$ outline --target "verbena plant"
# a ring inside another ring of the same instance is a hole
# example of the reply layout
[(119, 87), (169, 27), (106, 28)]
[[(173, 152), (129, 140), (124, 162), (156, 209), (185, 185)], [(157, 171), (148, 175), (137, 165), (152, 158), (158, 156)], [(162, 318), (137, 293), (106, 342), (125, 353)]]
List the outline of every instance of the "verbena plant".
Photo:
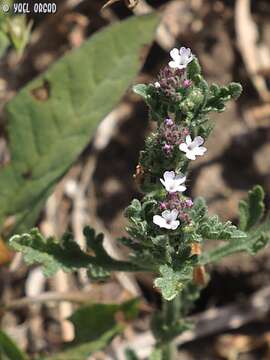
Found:
[[(238, 228), (229, 221), (224, 223), (216, 216), (209, 216), (205, 201), (201, 197), (193, 200), (185, 195), (189, 164), (205, 154), (207, 149), (204, 145), (213, 128), (213, 122), (208, 119), (209, 112), (223, 112), (227, 101), (238, 98), (241, 92), (241, 85), (232, 82), (227, 86), (209, 85), (203, 78), (198, 60), (189, 49), (183, 47), (170, 52), (172, 59), (166, 67), (160, 71), (157, 81), (152, 84), (141, 84), (134, 86), (135, 93), (141, 95), (149, 108), (149, 120), (156, 122), (156, 128), (146, 140), (145, 148), (140, 154), (139, 163), (136, 169), (135, 179), (142, 193), (142, 197), (132, 201), (125, 211), (129, 224), (126, 229), (128, 236), (117, 240), (129, 249), (129, 257), (127, 261), (120, 261), (111, 257), (103, 247), (103, 235), (95, 233), (94, 229), (86, 227), (84, 231), (87, 247), (86, 251), (82, 250), (74, 240), (72, 234), (66, 234), (60, 241), (53, 238), (45, 239), (36, 228), (25, 234), (13, 236), (10, 240), (10, 245), (14, 250), (22, 252), (27, 263), (40, 263), (46, 275), (51, 276), (58, 270), (75, 271), (81, 268), (86, 268), (91, 279), (102, 280), (110, 276), (111, 271), (148, 272), (155, 274), (154, 286), (160, 291), (163, 300), (161, 311), (157, 311), (152, 320), (152, 330), (156, 340), (156, 348), (151, 358), (170, 359), (174, 356), (172, 346), (174, 338), (192, 326), (185, 318), (209, 277), (204, 267), (236, 252), (247, 252), (253, 256), (270, 241), (270, 217), (265, 215), (264, 194), (263, 190), (259, 185), (250, 191), (247, 200), (239, 203), (239, 223)], [(217, 246), (208, 251), (204, 250), (206, 241), (218, 241)], [(137, 357), (129, 352), (127, 356), (132, 359)]]

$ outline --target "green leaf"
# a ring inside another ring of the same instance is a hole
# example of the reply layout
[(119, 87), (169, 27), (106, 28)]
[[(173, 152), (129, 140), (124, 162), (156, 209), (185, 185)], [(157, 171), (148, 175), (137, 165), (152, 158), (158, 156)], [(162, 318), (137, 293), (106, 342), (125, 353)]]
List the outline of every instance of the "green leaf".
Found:
[(0, 331), (0, 359), (11, 360), (26, 360), (28, 359), (27, 355), (22, 352), (11, 338), (1, 330)]
[(122, 331), (123, 325), (117, 323), (116, 318), (117, 314), (121, 313), (121, 317), (123, 317), (123, 321), (129, 321), (133, 319), (138, 315), (138, 309), (139, 299), (133, 299), (130, 301), (128, 301), (122, 304), (96, 304), (86, 305), (81, 307), (73, 313), (69, 320), (73, 323), (75, 330), (75, 339), (74, 344), (97, 340), (106, 332), (116, 327)]
[(188, 78), (196, 81), (196, 77), (201, 74), (201, 67), (197, 59), (198, 58), (194, 58), (194, 59), (188, 66), (187, 70), (188, 74)]
[(92, 244), (91, 248), (95, 254), (95, 256), (90, 255), (82, 251), (79, 246), (74, 240), (72, 234), (65, 234), (61, 240), (59, 241), (51, 237), (46, 239), (39, 233), (38, 229), (33, 229), (28, 233), (20, 235), (15, 235), (10, 239), (9, 244), (13, 249), (22, 253), (27, 264), (31, 264), (38, 263), (42, 265), (43, 272), (47, 276), (51, 276), (61, 269), (66, 272), (73, 271), (80, 268), (84, 268), (89, 269), (90, 273), (101, 271), (101, 267), (103, 270), (103, 274), (106, 270), (133, 271), (140, 270), (140, 268), (134, 264), (123, 261), (119, 261), (111, 258), (102, 247), (103, 235), (99, 234), (96, 236), (94, 231), (87, 227), (84, 232), (87, 237), (87, 242), (88, 246)]
[(45, 73), (22, 89), (18, 94), (6, 107), (6, 115), (12, 162), (0, 172), (0, 225), (6, 216), (16, 215), (16, 225), (13, 231), (24, 231), (33, 225), (46, 199), (52, 191), (54, 186), (64, 174), (89, 142), (98, 124), (113, 108), (123, 95), (141, 66), (141, 53), (144, 49), (145, 45), (150, 43), (153, 39), (158, 20), (155, 14), (144, 16), (132, 17), (122, 22), (118, 22), (95, 34), (78, 49), (69, 53), (52, 66)]
[(228, 240), (236, 238), (243, 238), (247, 237), (247, 234), (237, 229), (237, 227), (233, 225), (229, 220), (225, 223), (220, 222), (218, 216), (212, 216), (214, 217), (207, 218), (200, 226), (200, 233), (205, 239), (224, 240)]
[[(116, 335), (120, 334), (124, 330), (126, 321), (131, 321), (137, 316), (139, 300), (137, 299), (133, 299), (120, 304), (95, 304), (85, 305), (76, 310), (69, 319), (73, 323), (75, 330), (75, 340), (66, 345), (67, 349), (55, 355), (43, 358), (43, 360), (82, 360), (88, 358), (89, 355), (97, 351), (104, 349)], [(124, 321), (117, 323), (117, 314)]]
[(162, 350), (159, 348), (155, 348), (157, 349), (154, 349), (152, 353), (150, 355), (149, 360), (162, 360)]
[(194, 204), (190, 213), (191, 216), (194, 223), (195, 224), (199, 224), (204, 220), (207, 215), (208, 210), (206, 204), (205, 200), (201, 197), (198, 197), (194, 202)]
[(143, 84), (137, 84), (133, 86), (133, 91), (137, 94), (144, 98), (145, 99), (147, 99), (148, 95), (147, 91), (148, 87), (147, 85)]
[(126, 349), (125, 352), (125, 359), (128, 360), (139, 360), (138, 356), (136, 355), (135, 351), (134, 351), (131, 349)]
[(200, 263), (204, 265), (207, 264), (219, 261), (223, 258), (238, 252), (247, 252), (252, 255), (256, 254), (260, 250), (270, 243), (270, 215), (268, 215), (264, 222), (250, 231), (250, 232), (246, 238), (240, 238), (231, 240), (228, 244), (223, 245), (219, 246), (212, 250), (207, 253), (204, 253), (200, 258)]
[(105, 348), (116, 335), (121, 331), (120, 327), (116, 327), (106, 332), (99, 337), (99, 339), (92, 341), (80, 344), (81, 345), (74, 346), (69, 349), (54, 355), (47, 357), (39, 359), (41, 360), (83, 360), (88, 358), (91, 354), (101, 350)]
[(6, 34), (0, 29), (0, 58), (2, 57), (10, 44), (10, 41)]
[(228, 87), (232, 97), (235, 99), (237, 99), (241, 94), (243, 89), (241, 85), (241, 84), (233, 82), (231, 83), (230, 83)]
[(247, 201), (240, 201), (239, 206), (239, 226), (241, 230), (248, 231), (260, 221), (264, 213), (265, 208), (263, 200), (264, 200), (264, 191), (261, 186), (257, 185), (248, 193), (248, 197)]
[(183, 289), (184, 283), (192, 278), (192, 267), (187, 266), (181, 271), (175, 271), (167, 265), (161, 265), (159, 270), (161, 275), (162, 276), (154, 280), (154, 285), (161, 290), (162, 295), (165, 299), (169, 301), (174, 299), (179, 292)]

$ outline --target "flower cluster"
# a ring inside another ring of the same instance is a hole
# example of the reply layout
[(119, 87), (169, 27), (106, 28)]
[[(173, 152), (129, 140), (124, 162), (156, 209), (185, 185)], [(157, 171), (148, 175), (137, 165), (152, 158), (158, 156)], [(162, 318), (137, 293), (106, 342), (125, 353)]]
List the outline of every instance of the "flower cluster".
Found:
[(179, 50), (175, 48), (170, 52), (170, 54), (173, 60), (169, 62), (168, 66), (161, 70), (158, 76), (158, 81), (154, 83), (155, 88), (162, 92), (165, 96), (171, 99), (176, 100), (180, 100), (182, 97), (181, 91), (190, 87), (192, 83), (191, 79), (187, 79), (187, 75), (186, 68), (189, 63), (193, 60), (194, 56), (191, 52), (191, 50), (183, 47)]
[(159, 128), (159, 135), (162, 147), (162, 149), (165, 155), (166, 156), (170, 157), (172, 154), (176, 146), (178, 146), (182, 143), (183, 143), (186, 136), (189, 135), (189, 130), (186, 128), (182, 128), (175, 123), (171, 118), (167, 118), (161, 125)]
[[(193, 204), (192, 200), (182, 196), (182, 192), (186, 190), (185, 182), (187, 177), (182, 174), (177, 174), (173, 171), (165, 171), (163, 177), (160, 181), (167, 193), (165, 199), (160, 204), (161, 215), (153, 215), (153, 223), (162, 228), (173, 230), (177, 229), (181, 222), (189, 223), (190, 219), (187, 210), (191, 208)], [(201, 136), (196, 136), (192, 139), (189, 129), (176, 124), (174, 120), (170, 118), (166, 118), (159, 128), (159, 134), (160, 140), (164, 154), (168, 157), (172, 155), (173, 151), (178, 147), (178, 151), (183, 152), (188, 160), (195, 160), (197, 156), (202, 156), (208, 150), (203, 146), (204, 140)], [(155, 84), (156, 88), (164, 92), (166, 96), (177, 97), (179, 98), (180, 94), (178, 91), (180, 87), (187, 87), (192, 84), (186, 77), (186, 66), (195, 58), (191, 51), (192, 50), (181, 47), (180, 50), (174, 48), (170, 53), (173, 60), (169, 62), (169, 66), (165, 67), (160, 73), (158, 80)]]
[[(180, 221), (187, 223), (189, 223), (190, 219), (188, 214), (186, 210), (192, 207), (193, 203), (191, 199), (185, 198), (180, 195), (186, 190), (185, 182), (187, 177), (181, 174), (176, 175), (174, 171), (166, 171), (160, 181), (164, 187), (167, 192), (166, 197), (164, 201), (160, 202), (160, 209), (163, 210), (162, 215), (154, 215), (153, 222), (160, 227), (163, 228), (175, 230), (180, 225)], [(178, 218), (179, 220), (175, 220)]]

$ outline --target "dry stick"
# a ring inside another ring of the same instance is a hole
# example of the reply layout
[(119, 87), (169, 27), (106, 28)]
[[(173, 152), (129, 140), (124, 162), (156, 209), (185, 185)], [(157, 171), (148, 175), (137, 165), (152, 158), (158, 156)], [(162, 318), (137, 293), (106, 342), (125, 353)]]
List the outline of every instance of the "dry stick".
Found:
[(8, 302), (10, 303), (0, 305), (3, 310), (12, 310), (31, 305), (36, 304), (41, 304), (51, 302), (59, 302), (66, 301), (81, 304), (86, 303), (91, 301), (92, 292), (59, 292), (49, 291), (38, 295), (34, 297), (25, 297), (15, 300)]
[[(178, 1), (172, 1), (166, 6), (162, 12), (162, 15), (160, 23), (157, 29), (156, 37), (156, 41), (160, 46), (162, 48), (166, 51), (171, 50), (176, 44), (178, 35), (180, 35), (180, 31), (175, 31), (175, 24), (177, 23), (176, 19), (180, 18), (179, 14), (181, 14), (185, 6), (184, 2)], [(140, 15), (149, 14), (155, 11), (153, 7), (152, 7), (144, 0), (140, 0), (138, 4), (132, 9), (135, 15)], [(178, 29), (180, 29), (180, 25)]]
[(243, 58), (248, 73), (262, 100), (269, 102), (270, 98), (270, 93), (267, 88), (266, 82), (260, 72), (267, 70), (269, 71), (270, 65), (269, 55), (270, 53), (268, 48), (262, 43), (258, 43), (259, 39), (259, 32), (251, 14), (251, 0), (237, 0), (235, 6), (235, 25), (237, 40), (237, 44)]
[[(47, 201), (46, 206), (47, 223), (47, 227), (43, 225), (43, 231), (47, 237), (53, 234), (59, 237), (59, 230), (57, 222), (57, 205), (58, 201), (56, 192), (54, 192)], [(68, 341), (73, 340), (74, 336), (74, 330), (73, 326), (67, 319), (71, 315), (73, 311), (72, 306), (69, 302), (64, 302), (59, 305), (59, 317), (62, 335), (64, 341)], [(56, 289), (60, 292), (68, 291), (69, 287), (69, 275), (61, 270), (56, 273), (52, 279), (53, 285)]]
[[(93, 147), (95, 151), (92, 157), (100, 151), (104, 149), (115, 134), (121, 120), (125, 119), (132, 113), (132, 108), (130, 104), (123, 102), (104, 119), (98, 128), (97, 133), (94, 140)], [(90, 223), (95, 228), (97, 232), (102, 232), (104, 235), (104, 247), (111, 256), (119, 260), (125, 260), (125, 257), (122, 252), (117, 246), (111, 237), (100, 219), (98, 219), (96, 212), (97, 197), (96, 196), (92, 176), (84, 180), (86, 183), (86, 180), (90, 181), (91, 190), (90, 195), (91, 200), (90, 217)], [(136, 280), (133, 274), (129, 273), (117, 272), (116, 277), (123, 287), (125, 289), (135, 296), (140, 296), (141, 292), (139, 288)], [(95, 167), (95, 163), (94, 161), (92, 170), (94, 173)]]
[[(225, 331), (236, 329), (253, 321), (264, 318), (270, 310), (270, 285), (254, 293), (249, 300), (241, 303), (225, 306), (221, 308), (213, 308), (194, 316), (188, 318), (194, 325), (195, 329), (192, 331), (187, 331), (175, 339), (175, 343), (178, 345), (182, 345), (188, 342), (219, 333)], [(148, 331), (138, 335), (134, 341), (127, 342), (120, 347), (117, 355), (120, 360), (124, 359), (124, 351), (127, 347), (137, 351), (139, 358), (148, 357), (151, 352), (155, 342), (154, 338), (150, 331)]]

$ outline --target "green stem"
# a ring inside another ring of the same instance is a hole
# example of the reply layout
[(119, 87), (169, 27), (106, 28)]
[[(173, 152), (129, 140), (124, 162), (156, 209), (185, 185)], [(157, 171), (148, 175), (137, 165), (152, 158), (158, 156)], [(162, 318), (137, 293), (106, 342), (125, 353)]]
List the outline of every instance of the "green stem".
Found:
[[(168, 300), (163, 299), (162, 306), (162, 310), (164, 322), (164, 325), (169, 328), (173, 326), (176, 321), (177, 321), (180, 314), (180, 297), (176, 295), (176, 298), (171, 301), (166, 301)], [(162, 345), (162, 360), (171, 360), (176, 359), (176, 347), (173, 341), (169, 341), (165, 339)]]

